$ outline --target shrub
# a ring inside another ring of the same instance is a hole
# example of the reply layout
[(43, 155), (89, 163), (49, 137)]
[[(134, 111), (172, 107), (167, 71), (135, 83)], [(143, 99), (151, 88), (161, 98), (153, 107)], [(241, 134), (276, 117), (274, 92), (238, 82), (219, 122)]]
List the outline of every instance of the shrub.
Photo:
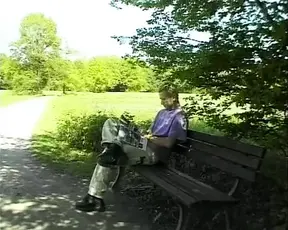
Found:
[[(56, 138), (67, 143), (69, 147), (84, 151), (90, 152), (94, 152), (98, 153), (102, 150), (100, 145), (101, 141), (102, 127), (104, 123), (108, 118), (115, 117), (113, 114), (106, 113), (102, 111), (99, 111), (94, 114), (88, 114), (76, 115), (69, 113), (64, 116), (58, 123), (57, 127)], [(144, 129), (148, 129), (152, 121), (148, 120), (146, 121), (136, 121), (136, 123), (140, 128)]]
[(67, 142), (70, 147), (86, 151), (96, 151), (96, 152), (100, 151), (101, 133), (103, 125), (106, 119), (112, 116), (103, 112), (99, 111), (95, 114), (88, 115), (86, 114), (78, 115), (68, 114), (62, 119), (58, 122), (57, 131), (57, 138), (63, 141)]

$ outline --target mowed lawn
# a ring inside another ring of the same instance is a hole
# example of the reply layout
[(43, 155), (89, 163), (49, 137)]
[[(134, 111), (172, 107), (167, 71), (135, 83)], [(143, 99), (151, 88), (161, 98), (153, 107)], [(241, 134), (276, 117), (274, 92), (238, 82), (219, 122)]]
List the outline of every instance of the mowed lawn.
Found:
[[(119, 116), (125, 111), (135, 115), (135, 120), (144, 120), (153, 119), (158, 111), (163, 108), (159, 99), (158, 93), (146, 93), (130, 92), (120, 93), (77, 93), (68, 95), (56, 96), (47, 107), (45, 113), (37, 125), (34, 130), (34, 134), (40, 134), (47, 131), (52, 132), (57, 128), (57, 122), (61, 119), (65, 119), (65, 117), (68, 113), (76, 115), (85, 114), (94, 114), (98, 111), (102, 111), (110, 113), (114, 115)], [(197, 131), (213, 134), (222, 135), (219, 131), (207, 126), (204, 122), (200, 121), (195, 117), (190, 120), (189, 127)], [(180, 94), (179, 97), (181, 105), (185, 104), (185, 98), (194, 95), (192, 94)], [(234, 105), (231, 110), (232, 113), (239, 111)], [(58, 95), (54, 92), (50, 93), (45, 91), (45, 95)]]
[[(153, 119), (157, 111), (162, 108), (157, 93), (101, 93), (97, 94), (91, 93), (77, 93), (69, 95), (56, 96), (51, 100), (42, 116), (34, 129), (32, 141), (32, 153), (44, 161), (62, 170), (74, 173), (79, 175), (90, 176), (91, 172), (95, 166), (95, 158), (97, 154), (81, 152), (68, 146), (66, 142), (61, 141), (55, 138), (54, 132), (57, 131), (57, 125), (58, 121), (62, 120), (69, 116), (68, 114), (78, 115), (85, 114), (95, 114), (99, 111), (103, 111), (119, 116), (125, 111), (135, 115), (135, 120), (144, 120)], [(181, 95), (180, 99), (183, 104), (184, 102), (183, 98), (189, 95)]]
[[(59, 140), (56, 138), (54, 132), (57, 131), (57, 125), (58, 121), (62, 120), (69, 116), (68, 114), (78, 115), (85, 114), (95, 114), (99, 111), (103, 111), (119, 116), (125, 111), (135, 115), (135, 120), (141, 121), (153, 119), (158, 111), (163, 108), (159, 99), (158, 93), (130, 93), (101, 93), (97, 94), (93, 93), (77, 93), (68, 95), (56, 96), (51, 100), (42, 116), (33, 131), (32, 146), (32, 153), (44, 161), (66, 171), (82, 175), (89, 176), (95, 165), (95, 154), (80, 151), (69, 147), (67, 143)], [(207, 132), (213, 133), (213, 130), (208, 127), (204, 124), (194, 119), (194, 121), (189, 124), (195, 129), (202, 131), (206, 129)], [(181, 93), (180, 98), (181, 104), (185, 103), (184, 98), (191, 95)]]
[[(72, 95), (58, 96), (53, 99), (46, 109), (46, 110), (40, 121), (33, 132), (37, 134), (47, 131), (55, 131), (58, 119), (64, 119), (67, 113), (78, 115), (85, 113), (88, 114), (92, 114), (98, 111), (104, 111), (119, 116), (125, 111), (135, 115), (135, 120), (142, 120), (153, 119), (156, 114), (162, 107), (157, 93), (101, 93), (97, 94), (91, 93), (77, 93), (79, 94)], [(183, 98), (189, 96), (188, 94), (181, 94), (180, 97), (181, 103), (184, 104)]]
[[(46, 160), (56, 162), (63, 168), (71, 168), (71, 171), (78, 173), (83, 173), (89, 176), (95, 164), (95, 160), (89, 156), (66, 147), (65, 143), (61, 143), (49, 136), (42, 136), (48, 132), (52, 132), (56, 131), (57, 123), (60, 119), (65, 119), (68, 113), (76, 115), (85, 113), (92, 114), (98, 111), (104, 111), (112, 113), (118, 117), (125, 111), (135, 115), (135, 120), (142, 120), (153, 119), (157, 111), (162, 108), (157, 93), (101, 93), (97, 94), (91, 93), (78, 93), (74, 95), (55, 96), (47, 107), (40, 120), (34, 130), (34, 138), (32, 147), (37, 155)], [(281, 184), (286, 180), (285, 171), (286, 167), (285, 162), (282, 157), (274, 153), (268, 153), (264, 161), (261, 171), (269, 177), (273, 178)], [(190, 127), (194, 130), (212, 134), (221, 135), (219, 131), (207, 126), (204, 122), (199, 121), (195, 118), (190, 121)], [(181, 104), (185, 104), (184, 98), (192, 94), (180, 94), (180, 100)], [(234, 107), (234, 112), (238, 109)]]
[(15, 95), (12, 91), (8, 90), (0, 90), (0, 107), (4, 107), (12, 104), (18, 102), (33, 98), (35, 96), (27, 95)]

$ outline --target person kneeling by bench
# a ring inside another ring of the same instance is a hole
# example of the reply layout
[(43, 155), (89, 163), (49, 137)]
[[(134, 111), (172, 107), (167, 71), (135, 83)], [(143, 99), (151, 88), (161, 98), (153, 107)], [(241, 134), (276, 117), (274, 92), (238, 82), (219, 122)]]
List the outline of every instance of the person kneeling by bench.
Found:
[[(180, 106), (177, 89), (173, 86), (163, 85), (159, 90), (159, 97), (164, 108), (158, 112), (149, 130), (149, 134), (145, 135), (132, 131), (136, 127), (131, 127), (128, 122), (118, 119), (107, 119), (104, 124), (102, 130), (102, 140), (101, 145), (105, 148), (99, 157), (98, 162), (93, 173), (90, 183), (88, 193), (82, 200), (75, 205), (76, 209), (87, 212), (94, 211), (105, 212), (105, 204), (103, 198), (104, 194), (107, 190), (110, 182), (109, 179), (113, 171), (110, 166), (139, 165), (137, 164), (151, 165), (156, 164), (159, 160), (164, 162), (168, 160), (169, 154), (176, 141), (186, 141), (187, 131), (187, 121), (183, 111)], [(147, 146), (139, 147), (139, 140), (144, 137), (147, 141)]]

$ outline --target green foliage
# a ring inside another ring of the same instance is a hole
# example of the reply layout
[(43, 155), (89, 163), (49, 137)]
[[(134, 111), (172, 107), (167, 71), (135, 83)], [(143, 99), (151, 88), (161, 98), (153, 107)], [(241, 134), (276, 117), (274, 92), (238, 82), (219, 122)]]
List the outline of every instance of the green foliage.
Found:
[[(145, 92), (155, 92), (162, 81), (168, 79), (170, 75), (165, 72), (159, 73), (155, 72), (153, 66), (148, 66), (144, 62), (134, 58), (102, 57), (93, 58), (89, 60), (79, 60), (73, 61), (69, 60), (69, 55), (73, 52), (68, 48), (61, 47), (61, 40), (57, 35), (57, 26), (54, 21), (46, 17), (42, 14), (30, 14), (23, 19), (20, 25), (20, 37), (18, 41), (12, 43), (11, 48), (11, 56), (0, 55), (0, 88), (13, 89), (18, 93), (22, 93), (37, 94), (44, 90), (61, 90), (64, 95), (67, 91), (108, 92), (142, 91)], [(184, 88), (185, 83), (178, 81), (180, 88)]]
[(111, 59), (107, 58), (95, 58), (91, 60), (87, 63), (87, 64), (83, 74), (84, 76), (85, 81), (85, 85), (87, 89), (87, 91), (94, 92), (103, 92), (107, 90), (107, 88), (108, 88), (115, 84), (115, 82), (117, 79), (117, 75), (119, 75), (118, 71), (120, 71), (119, 65), (119, 61), (118, 60), (114, 62)]
[[(49, 66), (48, 62), (52, 59), (59, 57), (60, 53), (60, 39), (57, 35), (57, 30), (56, 25), (51, 19), (47, 18), (42, 14), (30, 14), (23, 19), (20, 26), (20, 39), (12, 44), (11, 49), (12, 55), (12, 59), (16, 61), (20, 67), (21, 71), (20, 76), (15, 76), (23, 81), (27, 80), (26, 84), (17, 84), (17, 91), (26, 91), (28, 88), (30, 92), (38, 93), (45, 88), (49, 80)], [(16, 84), (17, 80), (14, 81)], [(32, 84), (28, 86), (27, 84)]]
[[(124, 3), (147, 9), (153, 10), (152, 18), (148, 21), (149, 27), (137, 29), (137, 35), (130, 37), (116, 37), (119, 41), (124, 42), (128, 40), (134, 51), (133, 57), (144, 59), (160, 73), (169, 70), (172, 78), (185, 82), (193, 88), (200, 89), (198, 98), (192, 97), (186, 107), (191, 116), (197, 116), (206, 121), (212, 126), (235, 138), (250, 138), (269, 148), (281, 150), (287, 154), (288, 148), (288, 55), (287, 51), (288, 43), (288, 0), (272, 1), (265, 1), (257, 0), (253, 2), (245, 1), (201, 1), (163, 0), (159, 1), (149, 0), (119, 0), (111, 2), (115, 4)], [(192, 36), (194, 31), (208, 33), (208, 40), (202, 40)], [(229, 109), (235, 105), (239, 108), (239, 112), (232, 114)]]
[(41, 14), (30, 14), (23, 19), (20, 25), (20, 39), (11, 45), (11, 56), (0, 55), (0, 88), (13, 89), (18, 93), (29, 93), (37, 94), (44, 90), (61, 90), (64, 94), (68, 91), (74, 91), (103, 92), (110, 91), (114, 92), (135, 91), (155, 91), (154, 77), (152, 69), (133, 59), (124, 59), (116, 57), (99, 57), (83, 61), (79, 60), (73, 61), (69, 60), (69, 55), (73, 52), (68, 48), (61, 47), (61, 40), (57, 35), (57, 26), (55, 22)]
[(101, 138), (101, 133), (102, 127), (106, 119), (111, 116), (100, 111), (94, 114), (90, 115), (79, 115), (67, 114), (64, 118), (60, 120), (58, 124), (56, 134), (57, 132), (57, 138), (62, 141), (65, 141), (70, 147), (91, 152), (94, 151), (99, 152), (101, 145), (100, 146)]
[[(152, 70), (150, 68), (141, 66), (137, 63), (131, 63), (130, 61), (115, 57), (100, 57), (85, 61), (74, 61), (66, 60), (60, 57), (52, 57), (46, 60), (44, 68), (40, 67), (39, 68), (37, 75), (34, 70), (25, 68), (17, 61), (8, 56), (0, 60), (3, 64), (0, 69), (0, 75), (3, 82), (2, 87), (11, 88), (18, 92), (31, 92), (38, 93), (42, 90), (61, 90), (65, 95), (66, 91), (104, 92), (108, 91), (113, 92), (136, 91), (155, 91), (157, 86)], [(39, 82), (44, 81), (42, 85), (39, 86)], [(45, 73), (45, 77), (41, 76)]]
[(3, 54), (4, 55), (0, 55), (0, 88), (5, 89), (11, 89), (12, 87), (12, 85), (13, 77), (20, 73), (20, 67), (18, 63), (7, 56)]
[(84, 86), (86, 89), (86, 91), (94, 92), (115, 91), (119, 92), (126, 91), (142, 91), (147, 90), (148, 86), (147, 76), (151, 74), (150, 70), (146, 68), (141, 67), (136, 63), (132, 63), (128, 60), (124, 60), (120, 58), (114, 57), (100, 57), (98, 58), (94, 58), (86, 63), (85, 68), (83, 68), (83, 74)]
[(46, 90), (62, 90), (63, 94), (65, 94), (67, 90), (69, 90), (73, 89), (73, 83), (74, 83), (69, 74), (70, 69), (72, 68), (71, 65), (72, 65), (70, 61), (64, 59), (59, 57), (54, 57), (47, 61), (47, 68), (49, 68), (49, 79), (46, 86), (45, 87)]
[[(89, 152), (93, 152), (100, 153), (101, 149), (102, 128), (105, 121), (109, 118), (115, 117), (115, 115), (107, 113), (101, 111), (95, 112), (97, 113), (86, 115), (87, 114), (76, 115), (72, 113), (65, 115), (58, 123), (56, 133), (56, 137), (59, 141), (63, 141), (68, 144), (68, 147), (83, 151)], [(137, 121), (135, 122), (139, 127), (144, 129), (148, 129), (151, 124), (151, 120), (144, 121)], [(133, 117), (130, 117), (132, 115), (126, 115), (133, 120)]]
[(22, 71), (18, 74), (14, 76), (12, 81), (13, 89), (17, 94), (36, 94), (40, 92), (38, 87), (38, 83), (37, 79), (32, 71), (26, 70), (27, 71)]

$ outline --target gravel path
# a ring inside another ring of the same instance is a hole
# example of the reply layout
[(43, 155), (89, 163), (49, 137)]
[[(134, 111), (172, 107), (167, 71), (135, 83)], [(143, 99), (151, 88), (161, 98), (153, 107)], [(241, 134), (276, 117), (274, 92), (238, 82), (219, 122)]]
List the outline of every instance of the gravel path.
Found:
[(108, 193), (106, 198), (107, 206), (107, 211), (104, 213), (94, 213), (88, 214), (75, 211), (74, 206), (74, 202), (86, 193), (88, 181), (76, 179), (74, 177), (56, 172), (41, 163), (32, 157), (28, 150), (31, 136), (33, 128), (47, 105), (52, 97), (41, 97), (19, 103), (0, 109), (0, 230), (39, 230), (75, 229), (88, 230), (88, 229), (111, 230), (115, 229), (122, 230), (147, 230), (151, 228), (146, 214), (138, 210), (137, 204), (117, 193)]

